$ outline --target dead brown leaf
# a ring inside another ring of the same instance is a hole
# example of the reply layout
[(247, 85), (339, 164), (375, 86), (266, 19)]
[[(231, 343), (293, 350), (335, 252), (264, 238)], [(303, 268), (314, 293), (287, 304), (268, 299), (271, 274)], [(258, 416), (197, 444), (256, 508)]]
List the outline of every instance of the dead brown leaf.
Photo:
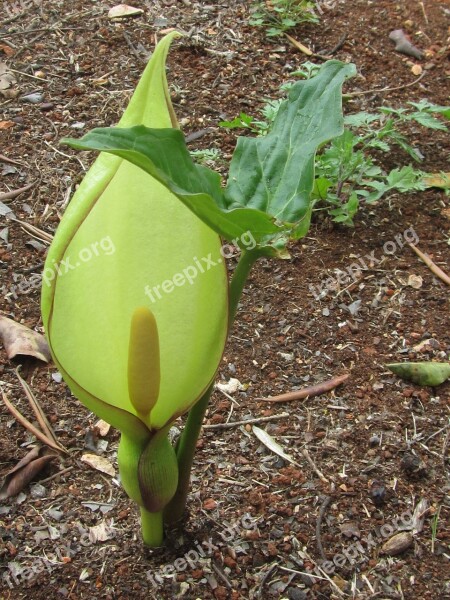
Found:
[(81, 461), (86, 463), (91, 467), (97, 470), (113, 477), (115, 476), (115, 470), (112, 464), (106, 458), (93, 454), (85, 454), (81, 457)]
[(3, 130), (8, 129), (14, 126), (16, 124), (12, 121), (0, 121), (0, 130)]
[(51, 356), (49, 348), (44, 336), (4, 316), (0, 316), (0, 333), (8, 358), (11, 359), (18, 355), (32, 356), (47, 363), (51, 360)]
[(424, 183), (429, 187), (433, 187), (445, 189), (450, 187), (450, 173), (441, 172), (443, 173), (428, 174), (423, 177)]
[(0, 489), (0, 500), (2, 500), (19, 494), (32, 479), (41, 472), (48, 463), (57, 456), (52, 453), (50, 454), (46, 448), (36, 446), (23, 457), (15, 467), (8, 472)]
[(144, 11), (142, 9), (133, 7), (125, 4), (120, 4), (111, 8), (107, 16), (111, 19), (120, 18), (124, 18), (137, 16), (143, 14)]
[(4, 62), (0, 62), (0, 92), (4, 97), (8, 97), (8, 91), (12, 91), (9, 89), (12, 88), (16, 82), (14, 75), (9, 71), (7, 66)]
[(11, 56), (14, 54), (14, 50), (9, 45), (5, 44), (1, 43), (3, 44), (0, 44), (0, 52), (2, 52), (7, 56)]

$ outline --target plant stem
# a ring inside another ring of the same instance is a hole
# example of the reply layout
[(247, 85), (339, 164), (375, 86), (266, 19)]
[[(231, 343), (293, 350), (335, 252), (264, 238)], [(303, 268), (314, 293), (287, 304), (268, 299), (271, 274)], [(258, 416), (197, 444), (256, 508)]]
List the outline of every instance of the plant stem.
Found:
[(263, 255), (261, 252), (256, 250), (243, 251), (237, 265), (230, 283), (229, 292), (229, 331), (231, 328), (236, 314), (238, 303), (242, 294), (243, 289), (251, 269), (257, 259)]
[(163, 512), (154, 513), (147, 511), (144, 507), (140, 506), (141, 520), (142, 535), (144, 543), (149, 546), (155, 548), (163, 545), (164, 534), (163, 531)]
[[(177, 447), (177, 456), (179, 468), (179, 478), (178, 487), (174, 497), (166, 507), (164, 511), (164, 520), (168, 523), (174, 523), (181, 519), (184, 512), (189, 488), (191, 471), (198, 438), (200, 434), (204, 418), (214, 386), (214, 381), (208, 388), (200, 399), (189, 411), (185, 427), (180, 437)], [(229, 331), (236, 315), (238, 303), (248, 276), (254, 263), (262, 254), (256, 250), (243, 251), (230, 283), (229, 292)]]

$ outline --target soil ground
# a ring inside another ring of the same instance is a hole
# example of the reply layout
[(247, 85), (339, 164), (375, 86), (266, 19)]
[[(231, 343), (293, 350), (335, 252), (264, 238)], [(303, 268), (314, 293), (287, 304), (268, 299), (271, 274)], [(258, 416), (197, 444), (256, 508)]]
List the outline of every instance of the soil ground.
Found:
[[(450, 255), (448, 197), (438, 189), (406, 195), (395, 194), (359, 212), (353, 229), (335, 225), (325, 217), (316, 218), (307, 237), (291, 247), (291, 261), (260, 261), (251, 275), (218, 376), (222, 383), (236, 377), (246, 388), (227, 396), (216, 390), (198, 449), (184, 530), (170, 531), (165, 549), (147, 552), (141, 544), (137, 511), (114, 479), (88, 467), (80, 459), (99, 439), (94, 428), (97, 419), (80, 405), (58, 379), (54, 365), (21, 360), (23, 373), (69, 454), (51, 462), (32, 485), (0, 505), (0, 599), (255, 598), (397, 598), (450, 599), (449, 382), (436, 389), (407, 384), (385, 370), (384, 364), (406, 360), (448, 360), (450, 347), (448, 290), (405, 244), (411, 240), (445, 269)], [(7, 203), (21, 222), (0, 217), (1, 314), (42, 332), (38, 285), (27, 286), (25, 294), (12, 287), (41, 272), (47, 246), (40, 233), (26, 228), (28, 224), (52, 235), (66, 203), (93, 157), (57, 146), (60, 138), (117, 122), (142, 71), (146, 58), (164, 29), (175, 26), (190, 35), (173, 45), (169, 58), (169, 78), (175, 108), (186, 134), (201, 132), (190, 148), (219, 148), (226, 160), (236, 143), (236, 132), (217, 127), (220, 120), (244, 112), (255, 115), (266, 99), (279, 97), (279, 87), (307, 58), (284, 38), (269, 40), (262, 30), (248, 26), (249, 2), (198, 3), (192, 0), (132, 3), (146, 10), (143, 16), (115, 23), (107, 19), (108, 4), (93, 1), (5, 2), (0, 15), (0, 60), (14, 70), (16, 96), (0, 99), (0, 121), (11, 123), (0, 131), (0, 194), (33, 183), (32, 188)], [(356, 63), (359, 76), (346, 84), (346, 92), (370, 92), (355, 96), (346, 106), (347, 111), (369, 110), (382, 105), (398, 107), (421, 98), (448, 105), (450, 12), (447, 2), (340, 0), (324, 11), (319, 25), (298, 26), (290, 33), (317, 54), (325, 54), (342, 42), (333, 57)], [(0, 409), (0, 475), (5, 475), (26, 453), (35, 440), (2, 405)], [(448, 137), (411, 126), (407, 135), (425, 157), (421, 168), (430, 172), (449, 171)], [(346, 384), (323, 396), (275, 405), (259, 400), (345, 374), (351, 373)], [(276, 415), (278, 420), (259, 423), (297, 462), (286, 462), (263, 447), (248, 425), (214, 429), (207, 426)], [(2, 389), (24, 414), (34, 419), (14, 371), (16, 364), (0, 349), (0, 381)], [(427, 54), (421, 62), (395, 52), (388, 32), (402, 27)], [(409, 528), (413, 511), (424, 513), (422, 527), (415, 519), (412, 542), (396, 556), (386, 555), (385, 541)], [(350, 287), (333, 283), (337, 269), (349, 269), (361, 257), (366, 262)], [(103, 455), (115, 465), (118, 435), (111, 429)], [(383, 159), (386, 170), (408, 163), (408, 157), (396, 152)], [(421, 64), (425, 74), (414, 86), (413, 64)], [(421, 287), (407, 285), (411, 274), (422, 278)], [(335, 565), (325, 572), (324, 557)], [(36, 104), (22, 100), (35, 93)], [(326, 294), (315, 299), (321, 285)]]

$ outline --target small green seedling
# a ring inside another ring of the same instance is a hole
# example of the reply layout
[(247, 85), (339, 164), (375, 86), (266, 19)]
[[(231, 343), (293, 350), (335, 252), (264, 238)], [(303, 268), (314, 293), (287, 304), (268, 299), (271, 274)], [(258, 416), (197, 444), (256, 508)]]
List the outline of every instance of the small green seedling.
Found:
[(302, 23), (318, 23), (319, 19), (314, 10), (316, 3), (306, 0), (262, 0), (254, 3), (251, 8), (251, 15), (249, 21), (250, 25), (265, 28), (267, 36), (274, 37), (281, 35), (285, 32), (294, 28)]
[[(315, 78), (292, 86), (287, 100), (279, 107), (271, 132), (264, 137), (239, 139), (231, 162), (227, 184), (223, 187), (220, 175), (194, 161), (178, 128), (165, 79), (165, 60), (170, 43), (178, 34), (173, 32), (160, 41), (117, 128), (95, 129), (79, 140), (64, 140), (74, 148), (101, 152), (72, 199), (56, 233), (46, 261), (47, 282), (42, 287), (42, 315), (53, 358), (73, 393), (91, 410), (121, 431), (118, 464), (124, 489), (141, 508), (143, 539), (150, 547), (163, 543), (163, 524), (181, 519), (185, 508), (194, 453), (216, 373), (244, 285), (253, 263), (261, 256), (288, 257), (287, 244), (307, 234), (311, 216), (316, 148), (343, 132), (341, 85), (355, 73), (355, 66), (332, 60), (324, 64)], [(232, 279), (228, 285), (220, 237), (239, 247), (242, 253)], [(109, 236), (115, 253), (84, 262), (84, 249)], [(187, 412), (187, 422), (175, 447), (169, 442), (168, 431), (175, 420)]]

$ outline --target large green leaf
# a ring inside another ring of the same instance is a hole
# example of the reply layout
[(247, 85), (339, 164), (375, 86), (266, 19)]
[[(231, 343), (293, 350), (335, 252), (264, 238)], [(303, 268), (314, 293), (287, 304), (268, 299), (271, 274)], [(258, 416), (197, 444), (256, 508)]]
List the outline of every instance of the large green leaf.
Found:
[(109, 153), (128, 160), (155, 178), (174, 194), (198, 217), (223, 237), (236, 243), (249, 230), (260, 248), (265, 248), (267, 253), (277, 254), (289, 239), (302, 237), (308, 230), (312, 208), (311, 194), (314, 180), (314, 156), (319, 145), (342, 133), (343, 125), (341, 88), (345, 79), (355, 74), (355, 66), (328, 60), (315, 77), (305, 82), (299, 82), (292, 87), (288, 98), (281, 106), (273, 125), (273, 129), (267, 136), (258, 138), (240, 138), (232, 160), (227, 188), (223, 191), (218, 174), (193, 162), (181, 133), (173, 129), (150, 129), (145, 127), (94, 129), (79, 140), (63, 139), (64, 143), (81, 150), (94, 150)]
[(332, 60), (325, 63), (316, 76), (306, 81), (297, 82), (290, 90), (288, 100), (281, 105), (271, 131), (267, 136), (255, 138), (240, 137), (232, 161), (225, 195), (227, 208), (252, 207), (275, 217), (278, 221), (295, 224), (307, 217), (311, 209), (311, 194), (314, 183), (314, 159), (318, 146), (343, 133), (342, 98), (342, 85), (345, 79), (355, 74), (355, 65)]
[(96, 128), (79, 140), (69, 139), (61, 140), (77, 149), (103, 151), (126, 159), (146, 172), (156, 179), (176, 195), (193, 213), (228, 240), (238, 240), (244, 234), (250, 230), (255, 238), (260, 243), (280, 232), (280, 228), (273, 223), (273, 218), (263, 212), (243, 207), (230, 211), (226, 210), (220, 175), (205, 167), (194, 163), (186, 146), (183, 135), (178, 129), (152, 129), (142, 126), (127, 129), (117, 128)]

